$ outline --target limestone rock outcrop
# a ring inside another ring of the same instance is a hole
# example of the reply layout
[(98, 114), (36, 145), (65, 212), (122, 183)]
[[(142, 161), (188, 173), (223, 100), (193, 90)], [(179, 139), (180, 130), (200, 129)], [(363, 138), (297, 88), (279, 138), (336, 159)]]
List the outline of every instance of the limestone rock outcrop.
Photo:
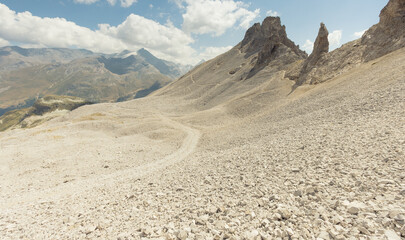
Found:
[(270, 63), (271, 62), (276, 59), (283, 65), (289, 64), (298, 60), (307, 58), (307, 54), (303, 51), (292, 41), (287, 36), (285, 26), (281, 25), (281, 21), (279, 17), (267, 17), (262, 24), (258, 23), (254, 24), (246, 33), (240, 48), (242, 53), (243, 51), (248, 56), (258, 53), (256, 64), (252, 70), (253, 74)]
[(322, 54), (330, 52), (329, 51), (329, 42), (328, 37), (329, 33), (324, 23), (321, 23), (317, 38), (316, 38), (313, 51), (310, 55), (306, 61), (307, 64), (311, 66), (315, 65), (322, 55)]
[(286, 73), (286, 77), (296, 81), (296, 85), (309, 84), (319, 84), (342, 74), (364, 62), (368, 62), (375, 59), (383, 56), (399, 49), (405, 47), (405, 0), (390, 0), (386, 6), (382, 10), (380, 14), (380, 19), (379, 23), (373, 26), (363, 35), (361, 39), (350, 42), (337, 49), (332, 52), (328, 52), (327, 33), (326, 27), (322, 24), (317, 38), (315, 42), (313, 52), (303, 64), (300, 71), (294, 69)]
[(320, 26), (317, 37), (315, 41), (313, 50), (309, 57), (304, 62), (298, 77), (294, 77), (299, 78), (297, 82), (299, 86), (300, 85), (305, 82), (308, 78), (308, 76), (312, 70), (316, 67), (316, 65), (325, 54), (329, 52), (329, 42), (328, 37), (329, 33), (324, 23), (321, 23)]
[(380, 14), (380, 22), (369, 29), (362, 37), (361, 42), (364, 45), (366, 45), (366, 49), (363, 55), (363, 58), (366, 62), (377, 58), (399, 49), (405, 46), (405, 0), (390, 0), (388, 4), (383, 8)]

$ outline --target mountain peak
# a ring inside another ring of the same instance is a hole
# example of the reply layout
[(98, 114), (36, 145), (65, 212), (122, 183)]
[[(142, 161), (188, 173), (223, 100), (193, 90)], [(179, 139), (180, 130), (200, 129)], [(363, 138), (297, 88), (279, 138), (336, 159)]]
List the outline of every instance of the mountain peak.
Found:
[(149, 51), (144, 48), (139, 49), (137, 52), (140, 56), (141, 55), (153, 56), (154, 58), (154, 55), (149, 52)]
[(281, 19), (278, 17), (267, 17), (262, 24), (258, 23), (254, 24), (251, 28), (248, 29), (240, 46), (241, 52), (246, 53), (246, 56), (250, 56), (254, 54), (258, 53), (257, 60), (255, 66), (250, 73), (248, 77), (250, 77), (272, 62), (276, 60), (279, 62), (275, 65), (284, 66), (298, 60), (307, 58), (307, 54), (303, 51), (292, 41), (287, 36), (286, 29), (284, 25), (281, 24)]
[(249, 54), (259, 52), (259, 63), (263, 63), (267, 59), (275, 52), (276, 48), (278, 48), (282, 45), (290, 49), (297, 55), (301, 58), (306, 58), (307, 54), (299, 49), (299, 47), (292, 42), (287, 36), (286, 30), (285, 26), (281, 24), (281, 20), (280, 17), (267, 17), (262, 24), (258, 23), (254, 24), (251, 28), (248, 29), (242, 42), (241, 45), (242, 52)]
[(256, 52), (262, 49), (270, 37), (271, 38), (275, 38), (279, 39), (287, 37), (285, 30), (285, 26), (281, 26), (281, 21), (279, 17), (267, 17), (262, 24), (256, 23), (251, 27), (247, 31), (243, 40), (241, 46), (245, 53)]
[(314, 48), (307, 60), (306, 63), (311, 66), (315, 65), (316, 63), (320, 58), (323, 53), (328, 53), (329, 51), (329, 42), (328, 37), (329, 33), (324, 23), (321, 23), (320, 26), (317, 37), (314, 44)]

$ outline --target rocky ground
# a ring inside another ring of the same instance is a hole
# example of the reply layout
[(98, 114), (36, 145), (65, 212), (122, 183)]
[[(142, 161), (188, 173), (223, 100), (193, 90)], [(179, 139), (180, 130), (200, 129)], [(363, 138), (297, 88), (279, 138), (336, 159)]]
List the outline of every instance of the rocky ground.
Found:
[[(318, 81), (299, 81), (300, 68), (307, 62), (283, 31), (278, 42), (255, 41), (267, 38), (267, 24), (277, 24), (276, 29), (283, 29), (278, 18), (268, 18), (264, 25), (256, 24), (247, 32), (248, 45), (239, 44), (228, 52), (201, 65), (172, 84), (143, 99), (120, 103), (84, 106), (32, 129), (13, 129), (0, 133), (0, 239), (248, 239), (320, 239), (375, 239), (396, 240), (405, 239), (405, 48), (400, 49), (403, 37), (386, 40), (385, 30), (391, 25), (402, 27), (405, 0), (391, 0), (381, 15), (381, 21), (364, 36), (377, 39), (376, 50), (368, 55), (367, 49), (374, 46), (358, 40), (330, 53), (323, 49), (320, 56), (309, 57), (317, 60), (314, 68), (322, 79)], [(244, 47), (258, 51), (250, 54)], [(275, 47), (276, 56), (271, 50)]]
[[(87, 106), (72, 112), (66, 117), (29, 130), (16, 130), (2, 133), (0, 158), (3, 162), (0, 210), (0, 230), (3, 239), (278, 239), (400, 239), (405, 237), (405, 183), (404, 132), (405, 106), (404, 55), (402, 50), (378, 61), (369, 63), (333, 81), (291, 94), (288, 104), (278, 109), (263, 107), (259, 113), (243, 118), (223, 114), (227, 122), (213, 120), (202, 125), (199, 112), (176, 114), (176, 106), (168, 99), (153, 98), (149, 101)], [(42, 157), (49, 162), (46, 166), (36, 164)], [(51, 136), (60, 136), (60, 141), (48, 141)], [(16, 147), (23, 137), (24, 146)], [(68, 155), (76, 150), (80, 150), (80, 154)], [(40, 148), (46, 142), (48, 146)]]

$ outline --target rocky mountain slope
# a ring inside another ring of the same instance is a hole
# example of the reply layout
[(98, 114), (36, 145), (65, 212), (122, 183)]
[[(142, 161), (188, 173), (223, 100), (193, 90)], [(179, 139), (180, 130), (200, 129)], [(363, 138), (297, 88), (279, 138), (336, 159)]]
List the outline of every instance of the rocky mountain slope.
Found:
[(19, 104), (22, 105), (30, 99), (34, 99), (47, 94), (52, 94), (76, 96), (84, 98), (89, 101), (98, 102), (105, 102), (137, 98), (137, 91), (149, 92), (165, 85), (181, 75), (188, 69), (183, 66), (156, 58), (146, 50), (142, 49), (135, 53), (126, 52), (116, 55), (106, 55), (98, 54), (85, 50), (55, 49), (25, 49), (17, 47), (5, 47), (0, 49), (0, 108), (16, 108)]
[[(120, 103), (107, 103), (84, 106), (34, 128), (9, 130), (0, 133), (0, 232), (4, 239), (26, 238), (33, 239), (306, 239), (403, 239), (405, 235), (405, 158), (404, 154), (405, 118), (405, 48), (396, 49), (390, 45), (402, 42), (403, 35), (384, 45), (377, 45), (366, 53), (368, 46), (359, 39), (331, 52), (327, 50), (326, 26), (321, 25), (314, 53), (307, 58), (287, 37), (279, 19), (270, 17), (262, 24), (257, 24), (246, 34), (248, 41), (242, 42), (226, 53), (197, 67), (181, 78), (144, 98)], [(403, 6), (404, 0), (391, 0), (387, 6)], [(383, 51), (387, 53), (371, 60), (364, 56), (376, 56)], [(396, 34), (394, 29), (385, 29), (385, 34)], [(389, 11), (382, 10), (381, 22)], [(268, 33), (267, 28), (277, 30)]]

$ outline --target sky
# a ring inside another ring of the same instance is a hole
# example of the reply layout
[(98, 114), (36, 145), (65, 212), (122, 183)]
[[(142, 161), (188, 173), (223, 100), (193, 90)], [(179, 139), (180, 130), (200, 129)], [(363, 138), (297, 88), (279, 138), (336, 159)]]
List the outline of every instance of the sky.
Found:
[(311, 53), (320, 23), (324, 22), (329, 31), (330, 49), (335, 49), (343, 44), (361, 37), (365, 30), (378, 22), (381, 9), (387, 4), (388, 0), (238, 0), (46, 0), (0, 0), (0, 46), (16, 45), (23, 47), (47, 47), (82, 48), (101, 53), (117, 53), (125, 50), (136, 51), (141, 48), (145, 48), (159, 58), (184, 64), (194, 64), (214, 57), (230, 49), (242, 40), (247, 29), (256, 22), (262, 22), (266, 16), (279, 16), (283, 25), (285, 25), (288, 37), (308, 53)]

